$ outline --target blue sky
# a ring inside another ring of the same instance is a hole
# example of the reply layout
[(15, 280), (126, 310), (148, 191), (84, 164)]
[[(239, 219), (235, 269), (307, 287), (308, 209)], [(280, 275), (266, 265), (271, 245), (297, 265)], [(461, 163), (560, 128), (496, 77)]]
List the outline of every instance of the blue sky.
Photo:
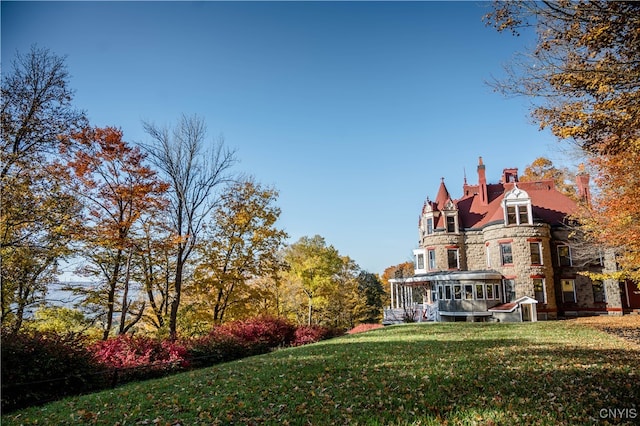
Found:
[(417, 219), (426, 196), (435, 197), (442, 176), (453, 198), (460, 197), (465, 170), (469, 183), (476, 183), (478, 156), (483, 156), (489, 182), (497, 182), (503, 168), (518, 167), (521, 171), (536, 158), (543, 155), (558, 163), (562, 160), (556, 140), (529, 120), (527, 99), (504, 99), (484, 82), (502, 74), (502, 65), (534, 40), (529, 36), (514, 37), (499, 34), (481, 22), (491, 3), (477, 2), (1, 2), (2, 68), (6, 72), (16, 51), (26, 52), (33, 43), (66, 57), (77, 108), (86, 110), (93, 126), (119, 126), (128, 142), (147, 142), (141, 120), (169, 126), (183, 114), (198, 114), (206, 120), (211, 141), (222, 134), (228, 146), (238, 151), (237, 171), (254, 175), (259, 182), (279, 189), (280, 224), (290, 235), (290, 241), (318, 234), (369, 272), (381, 273), (385, 268), (411, 259), (411, 250), (417, 247)]

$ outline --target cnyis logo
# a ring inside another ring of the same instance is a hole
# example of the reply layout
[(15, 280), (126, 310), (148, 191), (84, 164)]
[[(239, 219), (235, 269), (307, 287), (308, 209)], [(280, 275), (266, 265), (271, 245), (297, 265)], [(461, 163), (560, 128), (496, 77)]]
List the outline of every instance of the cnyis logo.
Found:
[(638, 418), (638, 410), (635, 408), (604, 408), (599, 411), (600, 419), (634, 419)]

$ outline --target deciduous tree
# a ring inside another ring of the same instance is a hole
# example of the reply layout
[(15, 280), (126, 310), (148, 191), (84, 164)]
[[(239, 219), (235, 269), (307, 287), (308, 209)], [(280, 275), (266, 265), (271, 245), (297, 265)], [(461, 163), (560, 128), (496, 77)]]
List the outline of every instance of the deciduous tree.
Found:
[(342, 270), (343, 260), (336, 249), (332, 245), (327, 246), (324, 238), (318, 235), (312, 237), (302, 237), (295, 243), (285, 248), (283, 258), (289, 268), (286, 277), (289, 289), (288, 297), (290, 310), (295, 314), (299, 323), (314, 324), (313, 313), (323, 309), (331, 302), (329, 297), (333, 291), (338, 273)]
[(390, 305), (390, 286), (389, 279), (412, 277), (414, 275), (415, 267), (413, 262), (405, 262), (400, 264), (391, 266), (384, 270), (381, 279), (385, 293), (383, 300), (383, 305), (386, 306)]
[(213, 141), (210, 147), (206, 147), (206, 127), (203, 119), (197, 116), (182, 116), (177, 125), (172, 129), (160, 127), (148, 122), (143, 123), (145, 130), (153, 141), (145, 146), (153, 162), (161, 173), (161, 177), (170, 184), (169, 196), (170, 200), (169, 214), (172, 233), (178, 237), (174, 256), (175, 268), (171, 285), (171, 302), (169, 312), (169, 331), (172, 338), (177, 338), (177, 321), (183, 287), (185, 268), (195, 248), (204, 226), (208, 219), (218, 200), (218, 190), (226, 183), (230, 181), (230, 169), (236, 161), (234, 152), (226, 148), (223, 140)]
[(264, 187), (249, 177), (229, 185), (222, 195), (218, 206), (214, 211), (211, 230), (200, 245), (199, 260), (194, 276), (194, 287), (190, 289), (195, 303), (199, 304), (205, 311), (210, 323), (222, 323), (229, 311), (236, 311), (232, 319), (255, 316), (255, 311), (244, 312), (247, 308), (251, 309), (254, 287), (250, 285), (252, 280), (262, 277), (271, 277), (278, 273), (282, 266), (277, 255), (282, 248), (287, 234), (275, 225), (280, 215), (280, 210), (275, 204), (278, 194), (275, 189)]
[(575, 1), (563, 0), (556, 2), (544, 1), (494, 2), (494, 11), (486, 16), (487, 23), (494, 26), (498, 31), (510, 31), (516, 34), (527, 28), (536, 29), (537, 43), (531, 52), (508, 65), (508, 78), (497, 83), (495, 87), (507, 94), (523, 94), (538, 101), (532, 113), (543, 128), (549, 127), (556, 136), (565, 139), (570, 138), (586, 151), (598, 154), (618, 153), (628, 149), (639, 150), (640, 111), (640, 3), (597, 0), (585, 0)]
[(567, 167), (557, 168), (552, 161), (544, 157), (539, 157), (524, 169), (523, 173), (519, 178), (519, 180), (524, 182), (528, 181), (553, 180), (557, 190), (570, 197), (576, 198), (575, 175), (569, 171)]
[(142, 218), (162, 210), (166, 204), (164, 195), (169, 185), (157, 179), (156, 172), (144, 164), (145, 156), (139, 148), (131, 146), (122, 139), (122, 132), (114, 128), (87, 128), (70, 136), (76, 149), (63, 149), (63, 154), (68, 160), (66, 165), (71, 173), (70, 177), (74, 189), (82, 200), (85, 208), (85, 222), (82, 229), (83, 255), (92, 263), (83, 270), (100, 278), (105, 284), (92, 291), (94, 298), (87, 301), (97, 302), (105, 314), (104, 339), (110, 335), (119, 297), (120, 324), (118, 332), (123, 334), (138, 321), (143, 314), (144, 304), (138, 307), (138, 312), (133, 315), (133, 320), (127, 323), (128, 314), (133, 313), (135, 301), (129, 299), (132, 265), (132, 261), (137, 248), (134, 239)]
[(78, 205), (74, 197), (64, 191), (60, 176), (50, 168), (53, 153), (57, 152), (60, 137), (83, 125), (86, 121), (83, 113), (73, 109), (71, 104), (73, 92), (68, 86), (69, 77), (64, 58), (55, 55), (48, 50), (33, 46), (27, 54), (18, 53), (12, 67), (2, 78), (1, 115), (0, 188), (0, 251), (1, 319), (3, 326), (8, 326), (16, 331), (20, 328), (25, 310), (43, 301), (49, 283), (56, 279), (58, 262), (70, 253), (69, 244), (73, 233)]

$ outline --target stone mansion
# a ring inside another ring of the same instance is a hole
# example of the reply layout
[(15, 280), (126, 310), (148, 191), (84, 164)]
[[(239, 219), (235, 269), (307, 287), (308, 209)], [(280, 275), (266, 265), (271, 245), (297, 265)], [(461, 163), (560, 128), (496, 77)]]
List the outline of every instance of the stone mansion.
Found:
[(583, 173), (577, 176), (577, 200), (560, 192), (552, 180), (519, 182), (517, 168), (504, 169), (499, 183), (487, 183), (484, 165), (481, 156), (477, 168), (478, 182), (474, 185), (463, 183), (463, 197), (452, 200), (443, 178), (434, 201), (426, 199), (419, 220), (419, 247), (414, 250), (415, 276), (390, 280), (391, 306), (385, 310), (384, 323), (391, 323), (405, 320), (466, 321), (532, 321), (582, 315), (617, 314), (640, 308), (640, 292), (635, 283), (611, 280), (595, 281), (579, 273), (611, 271), (616, 267), (615, 260), (597, 248), (587, 246), (573, 235), (569, 226), (569, 217), (576, 210), (579, 199), (590, 201), (589, 176)]

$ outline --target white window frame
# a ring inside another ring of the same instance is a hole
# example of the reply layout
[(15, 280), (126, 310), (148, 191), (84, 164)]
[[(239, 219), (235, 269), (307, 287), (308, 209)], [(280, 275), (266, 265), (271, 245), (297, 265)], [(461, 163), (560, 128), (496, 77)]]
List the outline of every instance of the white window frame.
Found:
[[(546, 284), (544, 278), (533, 278), (534, 299), (538, 300), (539, 303), (546, 304), (547, 302)], [(540, 280), (542, 287), (542, 295), (543, 299), (542, 301), (537, 299), (536, 296), (536, 280)]]
[[(417, 274), (426, 273), (427, 271), (425, 267), (426, 257), (426, 253), (425, 249), (421, 248), (417, 249), (413, 249), (414, 260), (414, 273)], [(419, 259), (421, 255), (423, 260), (422, 268), (420, 268), (420, 264)]]
[[(514, 264), (513, 257), (513, 247), (512, 242), (503, 242), (505, 243), (500, 243), (500, 257), (501, 265), (505, 266), (506, 265), (512, 265)], [(511, 262), (505, 262), (505, 254), (503, 251), (503, 247), (507, 247), (505, 246), (510, 246), (510, 250)]]
[[(504, 303), (510, 303), (517, 299), (516, 286), (516, 280), (511, 278), (507, 279), (506, 278), (502, 280)], [(509, 292), (509, 294), (513, 293), (513, 300), (508, 300), (506, 299), (507, 295), (507, 283), (511, 283), (514, 287), (508, 286), (513, 290)]]
[[(485, 300), (485, 284), (480, 284), (476, 283), (474, 286), (475, 295), (475, 299), (478, 300)], [(482, 291), (480, 292), (482, 293), (478, 293), (478, 290)]]
[[(543, 255), (543, 250), (542, 243), (537, 241), (530, 241), (529, 243), (530, 251), (530, 255), (531, 265), (542, 265), (544, 264)], [(539, 263), (534, 263), (533, 260), (533, 252), (531, 249), (534, 245), (538, 247), (538, 249)]]
[(436, 257), (436, 250), (434, 249), (428, 249), (427, 252), (427, 262), (428, 270), (434, 270), (437, 268)]
[[(502, 204), (503, 204), (504, 221), (505, 226), (514, 225), (529, 225), (533, 224), (531, 199), (527, 193), (514, 185), (513, 189), (505, 194)], [(508, 209), (513, 208), (515, 213), (515, 223), (510, 223), (509, 218)], [(526, 223), (521, 220), (524, 214), (526, 210)]]
[(434, 232), (434, 219), (432, 216), (426, 218), (426, 234), (428, 235), (432, 235)]

